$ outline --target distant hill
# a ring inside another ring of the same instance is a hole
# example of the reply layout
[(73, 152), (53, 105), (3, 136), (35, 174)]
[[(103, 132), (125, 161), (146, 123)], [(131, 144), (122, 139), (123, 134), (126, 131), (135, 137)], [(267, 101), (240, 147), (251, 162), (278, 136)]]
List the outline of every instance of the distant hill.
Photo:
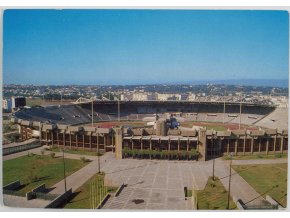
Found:
[(234, 85), (253, 86), (262, 86), (273, 87), (288, 88), (288, 79), (256, 79), (258, 80), (250, 79), (246, 79), (244, 80), (220, 80), (212, 81), (194, 81), (193, 84), (205, 84), (209, 83), (216, 84)]

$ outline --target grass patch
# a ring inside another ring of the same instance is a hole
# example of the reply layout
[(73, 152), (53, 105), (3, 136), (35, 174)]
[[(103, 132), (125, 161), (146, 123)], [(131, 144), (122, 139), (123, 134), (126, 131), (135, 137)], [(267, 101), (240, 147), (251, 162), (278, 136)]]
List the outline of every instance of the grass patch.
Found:
[[(90, 190), (91, 182), (92, 182), (97, 178), (95, 177), (100, 177), (102, 181), (103, 179), (104, 181), (104, 175), (95, 174), (92, 178), (91, 178), (83, 185), (74, 192), (74, 197), (66, 204), (64, 208), (69, 209), (91, 209), (90, 197)], [(112, 193), (116, 192), (118, 188), (116, 187), (107, 187), (107, 193)]]
[(7, 133), (12, 132), (17, 130), (17, 126), (9, 121), (8, 123), (3, 123), (2, 129), (3, 127), (3, 133)]
[[(198, 191), (197, 193), (198, 209), (205, 210), (226, 210), (227, 208), (227, 201), (228, 193), (218, 178), (216, 176), (214, 181), (213, 182), (212, 177), (210, 177), (204, 190)], [(236, 209), (236, 206), (230, 197), (230, 209)]]
[[(223, 124), (219, 125), (220, 124), (216, 124), (213, 122), (205, 122), (205, 123), (201, 125), (200, 122), (197, 122), (198, 125), (202, 127), (206, 127), (209, 130), (214, 129), (212, 130), (221, 131), (226, 131), (227, 129)], [(196, 124), (194, 121), (189, 121), (191, 122), (182, 122), (181, 125), (183, 127), (191, 128), (192, 126)]]
[[(65, 153), (74, 154), (83, 155), (94, 156), (98, 156), (98, 155), (97, 151), (90, 151), (78, 149), (67, 149), (66, 147), (65, 152)], [(61, 148), (55, 147), (53, 148), (51, 148), (50, 151), (55, 152), (62, 152)], [(100, 153), (100, 157), (102, 154), (103, 153)]]
[(233, 168), (240, 175), (259, 193), (264, 196), (269, 195), (277, 201), (285, 208), (287, 204), (287, 163), (282, 164), (274, 164), (252, 165), (234, 165)]
[[(30, 155), (23, 156), (15, 159), (9, 160), (3, 162), (3, 184), (6, 185), (16, 180), (20, 180), (21, 184), (25, 185), (21, 189), (16, 192), (24, 196), (26, 192), (30, 191), (37, 186), (45, 183), (47, 187), (50, 187), (56, 183), (63, 179), (63, 163), (62, 158), (53, 158), (49, 156), (45, 156), (35, 155), (30, 154)], [(79, 160), (65, 159), (66, 175), (68, 176), (75, 172), (87, 164)]]
[[(263, 154), (255, 154), (253, 155), (242, 155), (234, 156), (233, 155), (232, 160), (241, 160), (258, 159), (272, 159), (283, 158), (287, 158), (288, 156), (288, 154), (267, 154), (269, 155)], [(226, 155), (222, 157), (224, 158), (222, 159), (226, 160), (230, 160), (230, 157), (227, 155)]]
[(43, 104), (43, 99), (39, 98), (26, 98), (26, 105), (31, 107), (35, 106), (39, 106)]

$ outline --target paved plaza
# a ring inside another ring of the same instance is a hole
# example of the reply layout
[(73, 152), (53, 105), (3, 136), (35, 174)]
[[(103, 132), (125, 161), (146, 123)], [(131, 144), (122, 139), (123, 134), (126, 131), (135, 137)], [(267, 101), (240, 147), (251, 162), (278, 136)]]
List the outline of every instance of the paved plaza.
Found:
[[(106, 185), (111, 186), (118, 186), (125, 184), (126, 186), (117, 197), (111, 196), (102, 209), (147, 210), (188, 210), (193, 209), (193, 205), (190, 199), (185, 200), (184, 187), (190, 189), (201, 190), (205, 188), (208, 178), (213, 174), (213, 161), (178, 161), (156, 160), (120, 159), (116, 159), (114, 153), (109, 152), (101, 157), (101, 171), (106, 172)], [(231, 195), (234, 200), (240, 199), (249, 205), (259, 205), (263, 199), (243, 178), (232, 169)], [(98, 162), (96, 156), (85, 156), (91, 160), (90, 163), (78, 171), (67, 177), (67, 189), (72, 188), (73, 191), (80, 187), (90, 178), (98, 172)], [(215, 160), (215, 176), (219, 177), (226, 190), (228, 190), (229, 174), (229, 162), (220, 158)], [(235, 160), (232, 164), (254, 164), (287, 163), (287, 158), (282, 159), (266, 160)], [(64, 182), (63, 180), (52, 186), (53, 190), (49, 193), (55, 194), (59, 194), (63, 193), (64, 187)], [(85, 155), (71, 154), (65, 154), (66, 158), (78, 159)], [(21, 154), (20, 153), (4, 156), (8, 159), (12, 159)], [(40, 153), (40, 148), (32, 150), (35, 153)], [(57, 156), (62, 155), (58, 151)]]

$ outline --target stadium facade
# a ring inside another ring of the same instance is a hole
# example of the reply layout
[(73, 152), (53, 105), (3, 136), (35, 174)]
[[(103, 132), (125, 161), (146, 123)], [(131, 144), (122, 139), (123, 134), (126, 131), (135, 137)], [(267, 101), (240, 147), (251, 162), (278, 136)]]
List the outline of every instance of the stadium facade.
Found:
[[(170, 129), (166, 126), (165, 119), (168, 114), (175, 116), (181, 122), (185, 121), (218, 122), (226, 124), (232, 123), (255, 126), (259, 122), (275, 111), (275, 107), (262, 105), (241, 103), (209, 102), (169, 101), (96, 101), (64, 106), (40, 107), (20, 110), (14, 114), (13, 122), (18, 124), (22, 140), (38, 137), (43, 145), (64, 147), (96, 151), (114, 151), (117, 158), (122, 158), (122, 152), (124, 148), (129, 149), (187, 152), (195, 148), (200, 154), (201, 160), (207, 160), (214, 157), (232, 153), (236, 155), (284, 153), (288, 151), (288, 130), (280, 128), (237, 129), (235, 130), (217, 131), (204, 128), (184, 128)], [(92, 122), (96, 125), (100, 122), (148, 120), (153, 120), (158, 117), (155, 128), (151, 126), (138, 127), (130, 126), (115, 126), (106, 128), (87, 125)]]

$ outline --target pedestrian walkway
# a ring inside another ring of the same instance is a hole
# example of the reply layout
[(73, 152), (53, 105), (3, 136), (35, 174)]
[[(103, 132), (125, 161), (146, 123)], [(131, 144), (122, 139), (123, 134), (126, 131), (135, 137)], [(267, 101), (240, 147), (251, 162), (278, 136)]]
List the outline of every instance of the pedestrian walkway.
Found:
[[(94, 175), (98, 172), (98, 164), (97, 157), (90, 156), (92, 161), (87, 165), (76, 172), (72, 174), (66, 178), (66, 186), (68, 191), (71, 187), (73, 192), (77, 190), (76, 189), (80, 187), (88, 180)], [(52, 186), (53, 190), (49, 193), (52, 194), (60, 194), (64, 193), (65, 188), (65, 184), (63, 179), (61, 181)], [(112, 158), (112, 154), (108, 153), (106, 153), (106, 154), (100, 157), (100, 166), (105, 165), (107, 161), (108, 161)], [(80, 159), (81, 155), (69, 154), (64, 155), (66, 156), (64, 157), (69, 158), (71, 157)], [(60, 152), (59, 154), (63, 155)]]
[(3, 145), (3, 148), (14, 147), (15, 147), (19, 146), (33, 143), (38, 141), (38, 139), (34, 138), (30, 138), (32, 139), (29, 139), (25, 141), (19, 142), (15, 142)]
[(5, 206), (9, 207), (26, 208), (43, 208), (48, 205), (51, 201), (44, 200), (40, 199), (35, 199), (27, 200), (26, 197), (15, 196), (13, 195), (8, 195), (4, 194), (3, 197), (3, 201)]
[[(252, 187), (237, 173), (232, 169), (231, 172), (232, 173), (231, 180), (231, 191), (230, 193), (232, 198), (235, 200), (241, 199), (245, 204), (250, 205), (262, 205), (265, 200), (260, 194), (256, 192), (256, 190)], [(221, 159), (216, 159), (215, 162), (215, 175), (220, 178), (220, 180), (224, 186), (227, 191), (228, 191), (230, 170), (230, 163)]]
[(288, 163), (288, 158), (278, 158), (276, 159), (257, 159), (241, 160), (233, 160), (232, 163), (234, 165), (250, 165), (254, 164), (252, 165), (261, 164), (273, 164)]
[(11, 154), (3, 156), (2, 155), (2, 160), (4, 161), (14, 159), (19, 157), (24, 156), (30, 153), (38, 154), (42, 153), (41, 152), (42, 147), (38, 147), (33, 149), (23, 151), (16, 153)]

